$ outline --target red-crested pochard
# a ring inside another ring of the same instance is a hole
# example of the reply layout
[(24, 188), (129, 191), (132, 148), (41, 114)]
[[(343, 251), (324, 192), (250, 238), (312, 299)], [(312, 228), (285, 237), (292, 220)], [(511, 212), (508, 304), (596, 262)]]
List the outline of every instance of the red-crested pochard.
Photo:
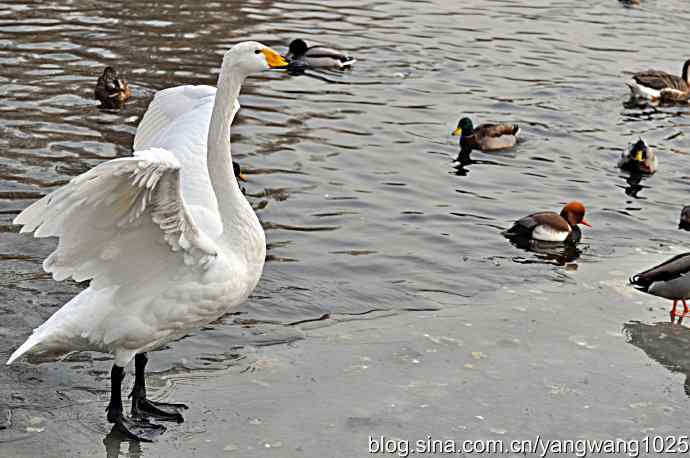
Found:
[(503, 233), (510, 238), (519, 237), (548, 242), (568, 242), (577, 243), (581, 237), (581, 232), (577, 225), (581, 224), (592, 227), (584, 218), (585, 212), (585, 207), (581, 202), (573, 201), (564, 206), (560, 214), (553, 212), (541, 212), (532, 214), (517, 221), (511, 228)]

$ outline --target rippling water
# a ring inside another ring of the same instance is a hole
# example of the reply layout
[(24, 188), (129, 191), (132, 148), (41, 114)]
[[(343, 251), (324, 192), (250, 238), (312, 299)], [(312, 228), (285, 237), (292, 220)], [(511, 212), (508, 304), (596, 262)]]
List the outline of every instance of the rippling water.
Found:
[[(616, 2), (470, 0), (466, 1), (280, 2), (246, 2), (0, 2), (0, 274), (2, 355), (8, 355), (39, 323), (84, 286), (69, 282), (55, 283), (41, 271), (41, 260), (54, 248), (54, 241), (18, 235), (10, 220), (29, 203), (104, 160), (129, 154), (138, 121), (156, 90), (180, 84), (214, 84), (223, 52), (236, 42), (254, 38), (284, 52), (291, 38), (299, 37), (342, 48), (359, 60), (353, 70), (315, 78), (268, 74), (248, 80), (240, 97), (241, 107), (233, 129), (233, 156), (249, 171), (248, 195), (267, 231), (269, 260), (254, 298), (232, 315), (160, 356), (158, 369), (226, 367), (236, 361), (230, 348), (300, 339), (297, 328), (270, 325), (321, 317), (363, 313), (374, 309), (448, 308), (471, 304), (476, 295), (499, 287), (542, 281), (575, 282), (579, 271), (600, 260), (622, 258), (638, 249), (683, 244), (688, 234), (676, 229), (680, 209), (686, 202), (690, 145), (688, 107), (626, 108), (628, 75), (651, 67), (680, 73), (690, 12), (686, 0), (643, 1), (643, 8), (625, 8)], [(566, 269), (510, 245), (499, 233), (515, 219), (536, 210), (556, 210), (573, 198), (586, 202), (593, 229), (584, 231), (581, 256)], [(463, 114), (478, 122), (510, 121), (521, 125), (525, 141), (509, 153), (473, 154), (478, 162), (459, 172), (450, 165), (459, 150), (448, 134)], [(654, 147), (659, 158), (659, 173), (641, 182), (641, 190), (631, 194), (626, 175), (615, 167), (620, 151), (641, 135)], [(107, 64), (126, 74), (134, 93), (122, 111), (101, 111), (93, 97), (95, 80)], [(108, 367), (105, 362), (92, 380), (100, 381)], [(240, 320), (259, 320), (256, 328)]]

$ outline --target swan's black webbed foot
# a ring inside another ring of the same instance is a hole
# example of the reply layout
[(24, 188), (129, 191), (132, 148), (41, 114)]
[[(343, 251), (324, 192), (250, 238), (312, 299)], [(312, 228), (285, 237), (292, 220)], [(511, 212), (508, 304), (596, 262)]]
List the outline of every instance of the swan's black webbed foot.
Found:
[(160, 420), (181, 423), (185, 421), (179, 411), (189, 408), (184, 404), (178, 404), (149, 401), (146, 396), (145, 377), (145, 367), (147, 363), (147, 358), (145, 353), (135, 355), (135, 383), (131, 393), (132, 403), (131, 411), (132, 417), (138, 418), (143, 417), (151, 417)]
[(109, 405), (107, 418), (109, 422), (114, 424), (116, 428), (128, 438), (141, 441), (151, 442), (165, 431), (165, 426), (153, 423), (144, 418), (128, 418), (123, 415), (121, 410), (114, 409)]
[(184, 420), (179, 411), (189, 408), (184, 404), (180, 404), (157, 402), (146, 399), (146, 397), (140, 397), (133, 394), (132, 397), (132, 407), (131, 409), (132, 417), (152, 417), (164, 421), (173, 421), (181, 424)]

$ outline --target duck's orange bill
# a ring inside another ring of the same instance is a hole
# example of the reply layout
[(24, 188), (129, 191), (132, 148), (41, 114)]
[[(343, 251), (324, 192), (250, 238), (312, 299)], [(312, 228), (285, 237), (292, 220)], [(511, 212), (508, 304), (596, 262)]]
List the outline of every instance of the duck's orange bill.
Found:
[(591, 224), (584, 219), (582, 219), (580, 223), (586, 226), (591, 228), (592, 227)]
[(248, 181), (245, 175), (240, 173), (237, 177), (240, 181), (245, 182), (247, 182)]

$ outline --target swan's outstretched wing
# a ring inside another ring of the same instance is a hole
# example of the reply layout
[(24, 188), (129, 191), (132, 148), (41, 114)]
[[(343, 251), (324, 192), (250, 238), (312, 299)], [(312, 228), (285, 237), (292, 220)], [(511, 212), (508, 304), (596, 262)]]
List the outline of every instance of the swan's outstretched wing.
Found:
[(189, 269), (207, 269), (217, 256), (217, 245), (198, 227), (187, 208), (180, 191), (180, 163), (170, 151), (154, 148), (134, 153), (133, 157), (118, 158), (101, 164), (72, 180), (66, 185), (32, 204), (15, 218), (14, 223), (23, 225), (21, 232), (34, 232), (36, 237), (55, 236), (59, 238), (58, 248), (44, 261), (43, 268), (57, 280), (73, 277), (77, 281), (93, 279), (91, 286), (97, 289), (114, 285), (133, 285), (164, 269), (169, 269), (172, 263), (180, 265), (186, 264)]
[[(138, 127), (134, 141), (133, 149), (136, 151), (158, 145), (163, 140), (161, 136), (180, 117), (192, 111), (202, 108), (209, 113), (208, 120), (214, 103), (216, 88), (204, 85), (184, 85), (159, 91), (154, 97)], [(236, 99), (234, 106), (234, 111), (231, 120), (239, 109), (239, 104)], [(208, 121), (202, 136), (205, 142), (208, 129)]]

